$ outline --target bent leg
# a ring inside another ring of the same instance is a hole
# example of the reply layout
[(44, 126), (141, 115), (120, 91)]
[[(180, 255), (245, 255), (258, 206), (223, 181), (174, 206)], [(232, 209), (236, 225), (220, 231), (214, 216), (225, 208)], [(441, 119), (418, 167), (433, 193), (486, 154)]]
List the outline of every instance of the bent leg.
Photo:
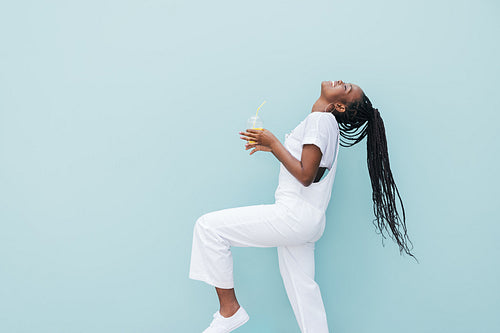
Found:
[(326, 314), (319, 286), (314, 279), (315, 270), (314, 253), (315, 243), (311, 242), (294, 246), (281, 246), (277, 247), (280, 272), (283, 279), (284, 285), (298, 323), (302, 333), (329, 333), (328, 328)]
[(197, 220), (194, 228), (189, 277), (193, 279), (200, 280), (219, 288), (229, 289), (234, 288), (232, 254), (230, 250), (230, 246), (245, 247), (273, 247), (285, 245), (296, 245), (304, 242), (297, 230), (297, 224), (295, 220), (288, 217), (286, 208), (279, 204), (267, 204), (233, 208), (216, 211), (205, 214)]

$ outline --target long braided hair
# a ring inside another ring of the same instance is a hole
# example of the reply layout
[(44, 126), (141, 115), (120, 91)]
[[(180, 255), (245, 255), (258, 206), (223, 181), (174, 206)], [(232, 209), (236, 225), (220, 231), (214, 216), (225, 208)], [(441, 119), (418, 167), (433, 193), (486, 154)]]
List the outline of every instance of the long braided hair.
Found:
[[(345, 112), (332, 111), (338, 122), (341, 136), (340, 143), (342, 147), (351, 147), (367, 136), (367, 163), (373, 192), (372, 196), (374, 213), (376, 217), (373, 221), (378, 233), (382, 235), (382, 243), (385, 238), (384, 231), (398, 244), (400, 253), (404, 252), (418, 261), (410, 251), (414, 247), (408, 236), (406, 227), (404, 207), (396, 185), (394, 181), (390, 167), (384, 123), (378, 110), (374, 108), (368, 97), (362, 92), (362, 98), (346, 105)], [(403, 214), (401, 219), (396, 208), (395, 193), (397, 195), (401, 204)]]

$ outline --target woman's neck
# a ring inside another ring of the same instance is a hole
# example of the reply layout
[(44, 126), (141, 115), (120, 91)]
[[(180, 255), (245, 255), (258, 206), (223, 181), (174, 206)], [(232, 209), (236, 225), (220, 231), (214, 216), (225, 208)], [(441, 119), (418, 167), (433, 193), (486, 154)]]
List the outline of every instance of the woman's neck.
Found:
[[(312, 112), (329, 112), (332, 110), (327, 110), (327, 107), (332, 103), (329, 103), (321, 97), (313, 104), (312, 109), (311, 113)], [(331, 109), (331, 106), (330, 107)]]

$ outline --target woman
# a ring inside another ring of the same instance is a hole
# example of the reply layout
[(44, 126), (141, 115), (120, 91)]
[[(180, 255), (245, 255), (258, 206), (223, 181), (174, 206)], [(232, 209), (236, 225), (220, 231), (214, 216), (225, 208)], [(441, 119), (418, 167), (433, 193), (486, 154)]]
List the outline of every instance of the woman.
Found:
[[(400, 249), (411, 256), (403, 209), (403, 221), (396, 212), (395, 192), (402, 202), (393, 179), (389, 164), (384, 125), (379, 113), (358, 85), (338, 81), (322, 81), (320, 98), (314, 103), (311, 113), (287, 136), (284, 145), (267, 129), (260, 130), (250, 129), (240, 133), (242, 139), (247, 141), (246, 149), (252, 149), (250, 155), (258, 151), (272, 152), (280, 162), (279, 184), (275, 194), (275, 203), (226, 209), (205, 214), (197, 220), (194, 229), (189, 277), (214, 285), (220, 301), (220, 310), (213, 315), (213, 320), (204, 333), (223, 333), (230, 332), (247, 322), (249, 317), (244, 308), (240, 306), (235, 296), (233, 277), (233, 264), (230, 247), (277, 247), (280, 273), (301, 332), (328, 333), (328, 328), (326, 315), (319, 287), (314, 279), (314, 243), (322, 236), (326, 223), (325, 212), (329, 202), (336, 170), (339, 146), (349, 147), (357, 143), (367, 136), (368, 168), (372, 184), (374, 207), (378, 229), (384, 238), (384, 229), (396, 241)], [(322, 178), (326, 168), (328, 173)]]

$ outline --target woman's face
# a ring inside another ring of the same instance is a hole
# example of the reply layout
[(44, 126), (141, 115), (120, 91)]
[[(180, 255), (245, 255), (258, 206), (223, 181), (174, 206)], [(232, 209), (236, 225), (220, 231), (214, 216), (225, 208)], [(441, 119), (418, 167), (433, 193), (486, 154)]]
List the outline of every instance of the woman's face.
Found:
[(336, 81), (323, 81), (321, 84), (321, 96), (329, 103), (333, 104), (338, 111), (338, 106), (343, 106), (343, 109), (347, 105), (361, 98), (363, 93), (362, 89), (358, 86), (354, 84), (350, 83), (345, 83), (341, 80)]

